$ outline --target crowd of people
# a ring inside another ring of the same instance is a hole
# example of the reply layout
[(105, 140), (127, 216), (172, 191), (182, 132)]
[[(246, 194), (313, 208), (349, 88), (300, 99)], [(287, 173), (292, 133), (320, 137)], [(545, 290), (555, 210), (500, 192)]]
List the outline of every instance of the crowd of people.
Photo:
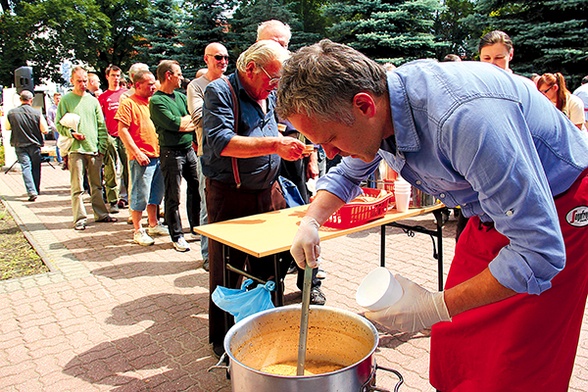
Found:
[[(212, 42), (204, 49), (205, 68), (186, 86), (179, 62), (163, 59), (153, 75), (146, 64), (134, 64), (129, 71), (130, 88), (121, 86), (122, 69), (111, 64), (106, 71), (108, 90), (101, 91), (98, 76), (74, 66), (71, 76), (72, 91), (62, 96), (56, 93), (46, 119), (31, 107), (32, 93), (21, 92), (22, 106), (7, 113), (30, 202), (40, 193), (40, 151), (44, 133), (53, 131), (60, 139), (57, 157), (70, 172), (73, 229), (86, 230), (87, 214), (82, 195), (89, 191), (95, 222), (118, 222), (112, 215), (128, 207), (134, 242), (145, 247), (154, 244), (154, 236), (169, 236), (176, 252), (190, 251), (180, 216), (181, 180), (186, 180), (186, 209), (191, 236), (195, 226), (287, 208), (278, 178), (281, 174), (295, 183), (305, 204), (309, 202), (308, 179), (317, 179), (318, 194), (301, 223), (291, 249), (278, 257), (285, 272), (295, 260), (300, 289), (305, 266), (313, 267), (311, 303), (322, 305), (327, 300), (321, 290), (319, 228), (333, 212), (359, 194), (361, 183), (384, 161), (413, 186), (440, 199), (446, 206), (461, 209), (460, 238), (444, 292), (432, 293), (399, 276), (405, 295), (395, 306), (366, 316), (388, 329), (412, 332), (432, 327), (431, 382), (439, 390), (532, 390), (538, 373), (549, 391), (564, 391), (570, 377), (588, 289), (588, 267), (582, 261), (587, 222), (573, 217), (586, 215), (588, 176), (588, 76), (572, 95), (560, 73), (537, 75), (536, 81), (513, 74), (509, 65), (514, 53), (512, 42), (504, 32), (492, 31), (480, 39), (479, 63), (466, 63), (453, 54), (440, 61), (422, 60), (398, 68), (380, 65), (347, 46), (325, 40), (291, 54), (287, 49), (291, 36), (290, 27), (274, 19), (260, 24), (256, 42), (238, 56), (235, 73), (225, 75), (230, 57), (222, 43)], [(221, 243), (201, 236), (202, 265), (209, 273), (209, 293), (223, 283), (223, 256)], [(272, 262), (237, 251), (231, 253), (231, 264), (263, 280), (276, 280)], [(226, 328), (223, 311), (209, 300), (209, 340), (216, 355), (221, 355)], [(330, 161), (343, 156), (342, 162), (324, 174), (322, 152)], [(241, 276), (230, 271), (227, 286), (238, 289)], [(147, 210), (147, 228), (140, 223)], [(164, 226), (159, 212), (163, 201)]]

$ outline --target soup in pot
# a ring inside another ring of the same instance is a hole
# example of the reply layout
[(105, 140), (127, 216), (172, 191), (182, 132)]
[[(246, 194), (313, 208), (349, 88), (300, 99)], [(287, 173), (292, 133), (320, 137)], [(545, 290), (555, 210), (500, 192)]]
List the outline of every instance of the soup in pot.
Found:
[[(343, 368), (345, 366), (329, 362), (311, 361), (305, 361), (304, 372), (304, 376), (323, 374), (332, 372)], [(287, 362), (279, 363), (265, 366), (260, 369), (263, 372), (277, 375), (288, 376), (297, 376), (297, 362), (293, 361), (289, 361)]]

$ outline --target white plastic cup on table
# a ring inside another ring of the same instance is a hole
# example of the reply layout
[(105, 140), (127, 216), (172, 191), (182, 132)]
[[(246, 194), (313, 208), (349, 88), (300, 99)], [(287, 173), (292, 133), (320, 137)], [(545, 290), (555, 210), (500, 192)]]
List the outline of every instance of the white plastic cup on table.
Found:
[(356, 294), (356, 302), (361, 306), (371, 311), (378, 311), (389, 307), (395, 304), (402, 297), (403, 293), (402, 287), (391, 272), (384, 267), (377, 267), (364, 278), (358, 288)]
[(404, 212), (408, 210), (410, 204), (411, 190), (411, 185), (405, 180), (401, 177), (398, 177), (394, 184), (394, 188), (395, 200), (396, 208), (398, 212)]

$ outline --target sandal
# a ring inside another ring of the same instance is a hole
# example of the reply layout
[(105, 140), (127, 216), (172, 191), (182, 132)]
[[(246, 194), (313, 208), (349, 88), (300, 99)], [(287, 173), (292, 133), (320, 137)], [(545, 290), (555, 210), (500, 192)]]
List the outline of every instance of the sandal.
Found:
[(113, 223), (118, 221), (118, 219), (114, 217), (108, 216), (105, 217), (105, 218), (98, 220), (95, 222), (108, 223)]

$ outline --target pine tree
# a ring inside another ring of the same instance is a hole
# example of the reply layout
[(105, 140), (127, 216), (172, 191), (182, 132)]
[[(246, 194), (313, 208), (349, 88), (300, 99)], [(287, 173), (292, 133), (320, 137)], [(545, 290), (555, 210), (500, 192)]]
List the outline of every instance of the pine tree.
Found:
[(436, 53), (447, 49), (448, 44), (437, 40), (434, 29), (434, 20), (442, 8), (438, 0), (419, 0), (397, 1), (373, 0), (360, 0), (334, 4), (328, 7), (327, 14), (336, 21), (328, 31), (328, 35), (334, 40), (351, 46), (377, 61), (390, 61), (397, 65), (415, 59), (436, 57)]
[(135, 21), (135, 27), (144, 33), (137, 50), (136, 62), (142, 62), (148, 64), (152, 70), (155, 70), (160, 61), (165, 59), (178, 60), (182, 52), (182, 46), (179, 38), (180, 30), (183, 24), (184, 13), (180, 7), (178, 0), (151, 0), (152, 5), (149, 10), (147, 17), (143, 20)]

